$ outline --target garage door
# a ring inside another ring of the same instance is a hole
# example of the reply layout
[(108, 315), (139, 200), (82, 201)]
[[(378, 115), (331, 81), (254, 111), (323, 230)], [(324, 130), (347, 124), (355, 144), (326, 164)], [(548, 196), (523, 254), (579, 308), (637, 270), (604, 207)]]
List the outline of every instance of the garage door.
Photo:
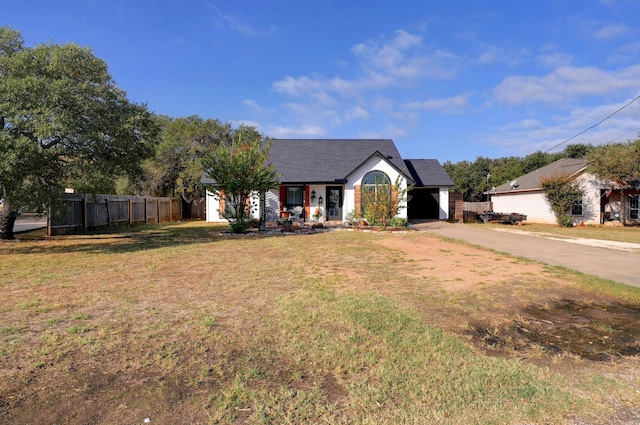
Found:
[(410, 193), (410, 199), (408, 203), (408, 211), (407, 211), (409, 219), (439, 219), (440, 210), (439, 201), (439, 189), (419, 188), (414, 188)]

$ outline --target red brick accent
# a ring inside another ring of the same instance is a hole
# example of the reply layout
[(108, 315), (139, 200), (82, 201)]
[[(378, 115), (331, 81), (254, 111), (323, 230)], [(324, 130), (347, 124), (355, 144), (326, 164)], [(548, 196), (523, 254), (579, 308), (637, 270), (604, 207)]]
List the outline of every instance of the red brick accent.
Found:
[(219, 191), (218, 193), (219, 199), (219, 214), (221, 218), (223, 217), (225, 212), (226, 206), (226, 198), (223, 191)]
[(282, 185), (281, 187), (280, 185), (279, 196), (279, 208), (280, 212), (283, 211), (283, 207), (285, 206), (286, 201), (286, 197), (287, 193), (286, 186)]

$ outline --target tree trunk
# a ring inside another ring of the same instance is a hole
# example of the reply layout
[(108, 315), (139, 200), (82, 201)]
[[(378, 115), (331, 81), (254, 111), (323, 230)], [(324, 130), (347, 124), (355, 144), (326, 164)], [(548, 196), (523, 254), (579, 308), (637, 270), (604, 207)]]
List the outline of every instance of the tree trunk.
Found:
[(5, 198), (2, 208), (0, 208), (0, 239), (14, 239), (14, 235), (13, 231), (15, 222), (18, 216), (18, 210), (12, 210), (10, 205)]

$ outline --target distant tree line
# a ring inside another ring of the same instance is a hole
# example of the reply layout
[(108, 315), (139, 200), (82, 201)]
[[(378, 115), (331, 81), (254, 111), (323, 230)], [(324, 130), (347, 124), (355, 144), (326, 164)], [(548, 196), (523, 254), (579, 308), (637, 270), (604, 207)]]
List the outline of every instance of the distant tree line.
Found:
[(546, 153), (538, 151), (523, 157), (510, 156), (493, 159), (485, 157), (477, 157), (475, 161), (463, 161), (455, 163), (446, 160), (443, 166), (456, 185), (450, 191), (462, 193), (464, 201), (473, 202), (487, 201), (486, 192), (492, 188), (499, 186), (562, 158), (586, 158), (594, 146), (584, 144), (573, 144), (566, 147), (564, 151), (556, 153)]
[(640, 189), (640, 138), (626, 142), (595, 146), (588, 144), (569, 144), (562, 152), (554, 153), (535, 152), (524, 157), (505, 157), (494, 159), (483, 157), (477, 157), (475, 161), (463, 161), (455, 163), (448, 161), (442, 165), (453, 180), (455, 185), (451, 190), (462, 193), (464, 201), (473, 202), (481, 202), (487, 199), (487, 191), (551, 163), (563, 158), (585, 158), (589, 165), (589, 171), (601, 179), (611, 182), (621, 189), (630, 188), (636, 190)]

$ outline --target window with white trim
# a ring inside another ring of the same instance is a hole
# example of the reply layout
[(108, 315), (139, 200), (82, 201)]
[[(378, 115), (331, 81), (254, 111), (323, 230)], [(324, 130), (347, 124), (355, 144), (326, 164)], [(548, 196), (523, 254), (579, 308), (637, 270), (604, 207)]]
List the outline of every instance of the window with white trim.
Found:
[(637, 195), (631, 195), (629, 199), (629, 219), (634, 220), (640, 219), (639, 214), (639, 201), (640, 195), (636, 194)]
[(583, 201), (581, 200), (576, 203), (572, 205), (571, 210), (571, 215), (576, 216), (582, 216), (583, 214)]

